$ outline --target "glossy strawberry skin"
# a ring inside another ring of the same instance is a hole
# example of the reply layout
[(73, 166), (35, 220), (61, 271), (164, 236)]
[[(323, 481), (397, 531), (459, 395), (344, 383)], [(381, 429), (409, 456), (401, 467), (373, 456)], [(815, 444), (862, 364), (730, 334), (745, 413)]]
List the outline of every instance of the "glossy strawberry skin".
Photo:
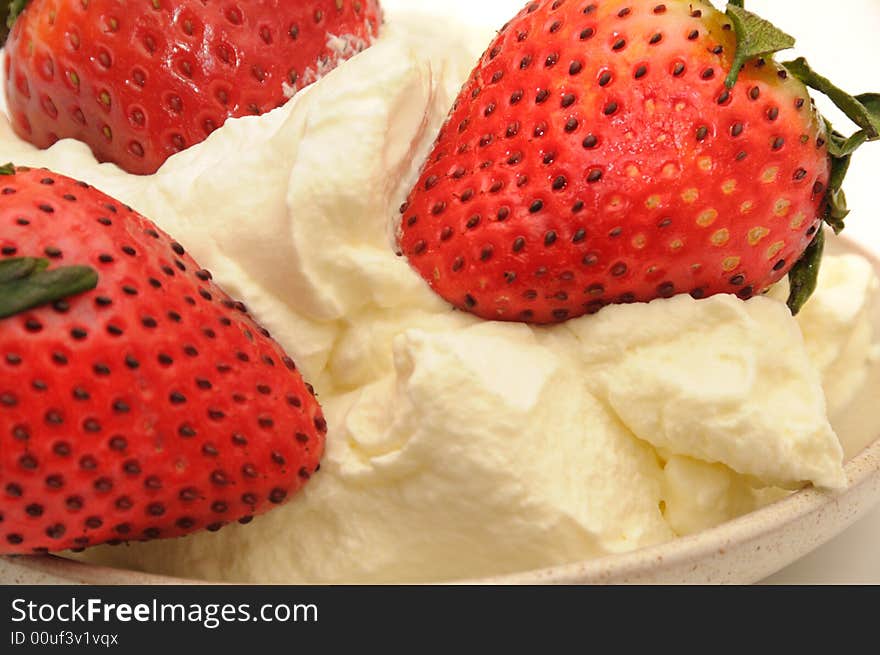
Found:
[[(382, 16), (377, 0), (319, 0), (290, 2), (286, 0), (241, 0), (231, 3), (180, 0), (138, 4), (138, 8), (123, 5), (116, 0), (32, 0), (10, 32), (5, 63), (6, 93), (15, 133), (43, 149), (61, 138), (76, 138), (88, 144), (100, 161), (112, 161), (134, 174), (153, 174), (170, 155), (200, 142), (231, 117), (263, 114), (283, 104), (292, 94), (369, 45), (378, 32)], [(330, 43), (329, 35), (346, 38)]]
[(645, 301), (687, 292), (699, 298), (724, 292), (750, 298), (782, 278), (799, 259), (819, 227), (830, 170), (823, 126), (804, 87), (771, 61), (748, 63), (732, 91), (723, 86), (735, 51), (735, 36), (725, 16), (700, 2), (633, 3), (622, 0), (532, 2), (498, 34), (467, 82), (407, 203), (402, 207), (400, 245), (413, 266), (438, 293), (455, 306), (487, 319), (551, 323), (598, 311), (607, 304)]
[(183, 248), (141, 216), (94, 189), (46, 171), (20, 169), (14, 176), (0, 176), (0, 251), (3, 257), (48, 257), (52, 267), (87, 264), (100, 274), (96, 290), (0, 321), (0, 554), (42, 552), (114, 541), (172, 537), (253, 517), (292, 497), (316, 471), (324, 449), (326, 425), (317, 400), (281, 347), (184, 252)]

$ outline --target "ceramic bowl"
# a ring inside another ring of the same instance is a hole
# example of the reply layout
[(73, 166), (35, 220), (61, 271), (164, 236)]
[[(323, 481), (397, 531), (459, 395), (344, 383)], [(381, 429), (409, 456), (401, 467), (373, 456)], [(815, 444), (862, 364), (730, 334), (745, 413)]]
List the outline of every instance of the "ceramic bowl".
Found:
[[(719, 583), (746, 584), (760, 581), (803, 557), (842, 532), (880, 502), (880, 416), (869, 416), (867, 412), (851, 411), (847, 428), (861, 433), (861, 443), (873, 442), (849, 461), (846, 467), (848, 486), (840, 493), (830, 494), (808, 488), (760, 510), (702, 533), (638, 551), (563, 566), (499, 577), (465, 581), (489, 584), (605, 584), (631, 583), (714, 584)], [(197, 580), (185, 580), (133, 571), (106, 568), (75, 562), (54, 556), (0, 557), (0, 584), (199, 584)], [(856, 408), (871, 407), (880, 384), (880, 365), (876, 365), (872, 374), (873, 379), (856, 401)], [(880, 275), (880, 260), (852, 242), (843, 239), (833, 241), (832, 250), (839, 252), (854, 252), (870, 257)], [(880, 334), (880, 310), (879, 306), (874, 325)]]

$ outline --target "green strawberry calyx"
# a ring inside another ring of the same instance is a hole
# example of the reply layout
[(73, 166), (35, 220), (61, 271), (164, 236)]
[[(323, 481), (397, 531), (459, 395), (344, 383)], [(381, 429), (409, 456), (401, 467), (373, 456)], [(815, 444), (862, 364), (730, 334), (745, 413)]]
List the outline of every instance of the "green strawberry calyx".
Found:
[(825, 121), (829, 137), (828, 147), (832, 162), (832, 172), (828, 192), (828, 208), (825, 220), (838, 234), (845, 228), (844, 221), (849, 212), (842, 186), (845, 176), (848, 171), (852, 155), (862, 144), (880, 139), (880, 94), (870, 93), (852, 96), (838, 88), (826, 78), (814, 71), (803, 57), (782, 64), (788, 71), (806, 85), (826, 96), (860, 129), (848, 137), (835, 130), (829, 121)]
[[(42, 258), (18, 257), (0, 260), (0, 319), (4, 319), (34, 308), (60, 301), (94, 289), (98, 283), (98, 273), (88, 266), (71, 266), (48, 270), (49, 260)], [(0, 177), (15, 175), (15, 168), (12, 164), (0, 165)]]
[(17, 18), (22, 12), (29, 1), (30, 0), (11, 0), (8, 4), (8, 15), (6, 19), (7, 27), (11, 28)]
[[(825, 119), (828, 149), (831, 162), (831, 174), (826, 194), (823, 219), (838, 235), (845, 227), (844, 219), (849, 215), (843, 184), (854, 152), (865, 143), (880, 139), (880, 94), (870, 93), (852, 96), (812, 69), (805, 58), (801, 57), (781, 64), (787, 71), (807, 86), (829, 98), (859, 129), (849, 136), (840, 133)], [(725, 82), (729, 89), (734, 86), (743, 67), (750, 60), (766, 57), (795, 46), (796, 40), (767, 21), (746, 10), (744, 0), (730, 0), (726, 10), (737, 35), (737, 50), (731, 70)], [(824, 246), (824, 233), (820, 230), (813, 242), (790, 273), (791, 291), (788, 304), (793, 314), (797, 314), (815, 290)]]
[(8, 37), (9, 31), (16, 19), (24, 9), (29, 0), (0, 0), (0, 47), (2, 47)]
[[(826, 78), (815, 72), (803, 57), (782, 64), (788, 71), (806, 85), (828, 97), (859, 129), (848, 137), (834, 129), (830, 121), (824, 119), (828, 137), (827, 145), (831, 162), (831, 173), (826, 194), (823, 220), (839, 235), (845, 228), (845, 219), (850, 214), (843, 185), (854, 152), (865, 143), (880, 140), (880, 94), (870, 93), (852, 96), (838, 88)], [(797, 315), (816, 288), (819, 270), (824, 248), (824, 233), (820, 230), (815, 240), (789, 274), (791, 292), (788, 303), (793, 315)]]
[(734, 0), (729, 3), (726, 12), (733, 24), (737, 37), (737, 50), (731, 70), (725, 82), (727, 88), (733, 88), (743, 67), (748, 61), (763, 57), (767, 57), (777, 52), (793, 48), (796, 42), (795, 38), (782, 31), (769, 22), (744, 8), (744, 0)]
[(793, 316), (797, 315), (815, 291), (818, 285), (818, 278), (825, 246), (825, 234), (824, 230), (819, 230), (815, 238), (808, 247), (804, 254), (789, 273), (789, 281), (790, 289), (787, 303)]
[(48, 270), (49, 260), (41, 258), (13, 258), (0, 261), (0, 319), (4, 319), (34, 308), (60, 301), (97, 288), (98, 276), (95, 270), (86, 266), (71, 266)]

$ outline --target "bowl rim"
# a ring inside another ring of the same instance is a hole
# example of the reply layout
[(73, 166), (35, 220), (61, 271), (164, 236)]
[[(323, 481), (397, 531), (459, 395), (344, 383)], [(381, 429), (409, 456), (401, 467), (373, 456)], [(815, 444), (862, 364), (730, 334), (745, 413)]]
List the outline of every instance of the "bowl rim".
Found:
[[(501, 585), (524, 584), (556, 584), (593, 583), (634, 577), (652, 563), (671, 568), (719, 554), (723, 555), (727, 549), (745, 545), (819, 512), (845, 495), (874, 482), (880, 483), (880, 434), (876, 439), (844, 466), (848, 481), (847, 487), (832, 493), (809, 486), (764, 507), (707, 530), (629, 552), (609, 555), (587, 560), (495, 576), (457, 579), (449, 581), (452, 585), (489, 584)], [(52, 555), (3, 556), (3, 560), (14, 568), (25, 569), (64, 581), (91, 584), (213, 585), (223, 583), (154, 574), (135, 570), (96, 565)], [(880, 256), (861, 244), (846, 237), (839, 237), (837, 242), (849, 252), (863, 256), (880, 272)]]
[(539, 583), (564, 583), (575, 579), (598, 582), (608, 578), (625, 578), (642, 570), (647, 562), (656, 562), (670, 568), (717, 554), (724, 554), (725, 549), (759, 540), (771, 530), (777, 531), (820, 511), (842, 496), (880, 479), (880, 436), (874, 442), (846, 464), (847, 486), (839, 491), (830, 492), (810, 486), (759, 509), (712, 528), (666, 542), (625, 553), (609, 555), (591, 560), (519, 573), (473, 580), (477, 583), (521, 584), (530, 582)]
[[(880, 479), (880, 437), (844, 466), (849, 484), (839, 492), (830, 492), (808, 487), (767, 506), (710, 529), (638, 550), (562, 565), (496, 576), (455, 580), (448, 582), (455, 585), (486, 584), (506, 585), (517, 584), (565, 584), (573, 581), (594, 582), (628, 577), (643, 570), (647, 563), (661, 563), (665, 567), (672, 567), (720, 553), (734, 545), (740, 546), (759, 539), (770, 530), (778, 530), (818, 512), (841, 496)], [(33, 556), (4, 556), (11, 565), (66, 580), (94, 584), (210, 585), (223, 583), (154, 574), (128, 569), (108, 567), (72, 560), (55, 555)], [(135, 581), (126, 580), (131, 576), (137, 576)]]

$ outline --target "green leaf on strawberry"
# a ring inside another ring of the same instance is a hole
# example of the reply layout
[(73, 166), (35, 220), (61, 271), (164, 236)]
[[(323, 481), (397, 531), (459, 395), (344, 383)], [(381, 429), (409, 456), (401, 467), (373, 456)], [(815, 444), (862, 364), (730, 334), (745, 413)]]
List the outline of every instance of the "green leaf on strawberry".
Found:
[(17, 18), (23, 10), (29, 0), (0, 0), (0, 46), (2, 48), (8, 37), (9, 32)]
[(862, 131), (848, 138), (833, 130), (831, 124), (826, 120), (829, 137), (828, 145), (831, 162), (831, 174), (829, 179), (824, 218), (825, 222), (834, 229), (836, 234), (840, 234), (845, 228), (844, 221), (850, 212), (842, 185), (851, 165), (852, 153), (868, 139)]
[(86, 266), (71, 266), (46, 271), (49, 261), (45, 259), (18, 258), (0, 261), (0, 320), (16, 314), (61, 300), (67, 299), (95, 288), (99, 282), (96, 270)]
[(825, 246), (825, 232), (820, 229), (814, 240), (807, 249), (802, 257), (791, 271), (789, 275), (790, 291), (787, 303), (793, 316), (797, 315), (815, 291), (818, 285), (818, 278)]
[(867, 140), (874, 140), (880, 137), (880, 95), (871, 93), (853, 96), (842, 90), (825, 77), (816, 72), (808, 63), (805, 58), (801, 57), (783, 64), (788, 71), (808, 86), (826, 96), (851, 120), (862, 129)]
[(24, 9), (30, 0), (11, 0), (5, 8), (4, 13), (8, 14), (4, 16), (7, 27), (11, 29), (15, 21)]
[(726, 79), (725, 83), (728, 88), (733, 88), (742, 68), (747, 62), (757, 58), (768, 56), (780, 51), (789, 49), (794, 47), (796, 42), (794, 38), (781, 30), (768, 21), (743, 8), (744, 2), (729, 2), (727, 13), (733, 23), (737, 36), (737, 50), (731, 70)]
[(828, 187), (825, 220), (838, 234), (845, 228), (844, 220), (849, 213), (843, 188), (843, 183), (850, 166), (853, 153), (865, 143), (880, 139), (880, 94), (870, 93), (853, 96), (842, 90), (825, 77), (816, 72), (803, 57), (783, 64), (789, 72), (808, 86), (826, 96), (860, 129), (848, 137), (835, 130), (829, 121), (825, 120), (828, 135), (828, 148), (832, 166), (832, 171)]
[(0, 260), (0, 284), (3, 284), (23, 279), (35, 273), (46, 269), (49, 263), (48, 260), (41, 258), (12, 258), (14, 259)]

